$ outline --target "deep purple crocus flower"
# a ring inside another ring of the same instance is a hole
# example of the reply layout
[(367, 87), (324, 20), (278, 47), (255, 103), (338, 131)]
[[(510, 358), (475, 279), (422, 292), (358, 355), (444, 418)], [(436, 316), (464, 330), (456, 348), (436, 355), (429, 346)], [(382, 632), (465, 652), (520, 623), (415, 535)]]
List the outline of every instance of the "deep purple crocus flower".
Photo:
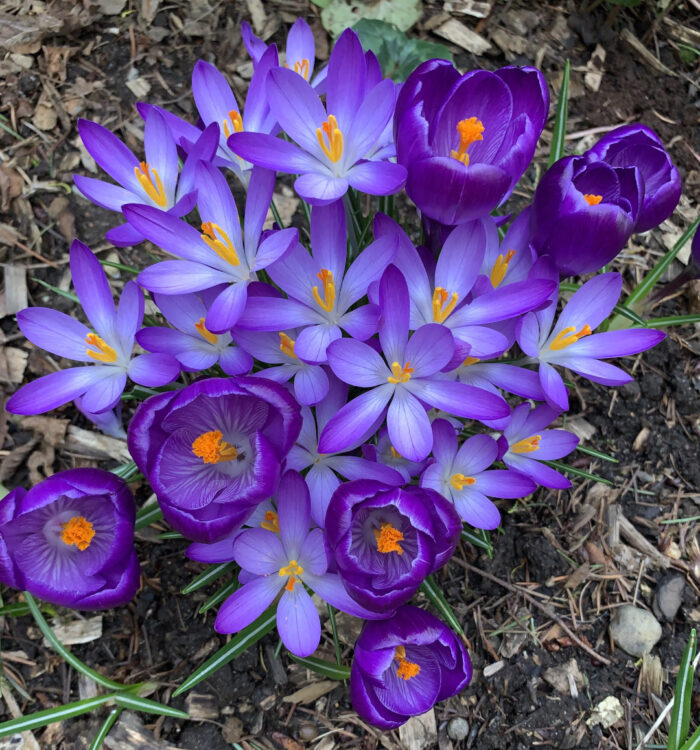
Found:
[(98, 469), (78, 468), (57, 473), (41, 482), (28, 491), (18, 487), (0, 500), (0, 582), (16, 588), (26, 590), (47, 602), (77, 609), (105, 609), (125, 604), (135, 596), (140, 580), (140, 569), (133, 542), (135, 515), (134, 499), (126, 483), (112, 473)]
[(552, 365), (565, 367), (590, 380), (605, 385), (620, 385), (631, 381), (632, 377), (618, 367), (599, 360), (607, 358), (632, 355), (649, 349), (665, 338), (665, 333), (656, 329), (630, 329), (593, 334), (594, 329), (608, 317), (619, 297), (622, 286), (622, 278), (619, 273), (610, 272), (598, 275), (586, 282), (572, 297), (564, 308), (556, 323), (552, 325), (555, 309), (552, 305), (536, 313), (529, 313), (520, 320), (517, 332), (518, 343), (525, 354), (539, 363), (539, 379), (547, 401), (554, 408), (563, 411), (568, 410), (568, 391), (561, 377)]
[(266, 134), (239, 132), (231, 135), (227, 143), (232, 151), (248, 161), (268, 169), (301, 175), (295, 181), (295, 191), (309, 203), (321, 205), (333, 202), (345, 194), (349, 186), (372, 195), (386, 195), (396, 193), (403, 185), (407, 171), (400, 165), (370, 158), (393, 114), (396, 94), (394, 83), (388, 79), (368, 88), (367, 63), (359, 39), (354, 31), (347, 29), (339, 38), (330, 56), (326, 84), (326, 107), (322, 104), (316, 92), (304, 78), (293, 71), (280, 67), (270, 71), (267, 81), (267, 96), (273, 115), (295, 144)]
[(509, 422), (499, 440), (500, 459), (511, 469), (523, 474), (543, 486), (558, 489), (567, 489), (572, 486), (571, 482), (561, 474), (540, 461), (559, 459), (571, 453), (579, 443), (578, 437), (568, 431), (560, 429), (546, 429), (556, 418), (560, 412), (552, 409), (545, 403), (531, 410), (529, 404), (524, 403), (513, 409)]
[(605, 135), (585, 155), (590, 159), (599, 159), (614, 167), (634, 167), (638, 169), (642, 178), (644, 198), (636, 220), (634, 232), (644, 232), (660, 224), (671, 215), (679, 200), (682, 189), (681, 179), (678, 171), (658, 136), (652, 129), (640, 124), (620, 126)]
[(151, 397), (139, 406), (129, 426), (128, 445), (132, 457), (155, 491), (165, 519), (186, 537), (196, 541), (214, 541), (241, 525), (251, 514), (258, 503), (274, 494), (279, 480), (281, 462), (298, 436), (301, 424), (298, 405), (282, 386), (264, 379), (251, 377), (231, 377), (198, 381), (177, 392), (168, 392)]
[(289, 470), (282, 478), (277, 496), (278, 527), (279, 533), (263, 528), (245, 530), (236, 539), (233, 546), (233, 558), (241, 567), (247, 581), (222, 604), (215, 622), (215, 629), (221, 633), (237, 632), (251, 623), (281, 594), (277, 606), (277, 626), (280, 637), (285, 645), (292, 653), (303, 657), (311, 655), (319, 645), (321, 630), (318, 612), (305, 588), (306, 585), (330, 604), (350, 614), (361, 617), (374, 616), (351, 599), (343, 587), (338, 575), (328, 572), (328, 552), (324, 533), (320, 528), (309, 531), (310, 519), (309, 490), (300, 474)]
[(205, 321), (209, 307), (223, 290), (220, 285), (197, 293), (178, 295), (154, 294), (154, 301), (165, 318), (174, 328), (155, 326), (146, 327), (137, 333), (137, 341), (145, 349), (152, 352), (168, 353), (175, 357), (186, 371), (198, 372), (212, 367), (218, 363), (223, 371), (229, 375), (248, 374), (252, 368), (253, 360), (249, 353), (236, 345), (228, 331), (216, 335), (206, 328)]
[(500, 513), (489, 497), (508, 498), (521, 498), (535, 491), (536, 485), (530, 478), (516, 472), (490, 468), (498, 457), (498, 444), (491, 436), (482, 434), (470, 437), (458, 446), (456, 430), (447, 420), (439, 419), (433, 422), (433, 448), (434, 462), (428, 466), (421, 476), (420, 486), (430, 488), (452, 501), (461, 518), (475, 528), (484, 529), (496, 529), (500, 524)]
[(398, 162), (408, 169), (406, 191), (423, 214), (446, 225), (454, 225), (485, 216), (508, 197), (531, 160), (548, 114), (549, 97), (545, 80), (541, 72), (534, 68), (505, 67), (496, 71), (474, 70), (462, 76), (451, 64), (443, 60), (430, 60), (419, 66), (407, 79), (398, 98), (394, 123)]
[[(377, 444), (369, 443), (362, 445), (362, 456), (372, 462), (389, 467), (397, 472), (402, 476), (404, 483), (408, 484), (412, 478), (420, 474), (426, 465), (427, 461), (412, 461), (400, 455), (391, 443), (386, 426), (382, 427), (377, 434)], [(371, 478), (366, 473), (363, 478)]]
[(585, 155), (565, 157), (557, 161), (547, 170), (538, 184), (533, 200), (531, 214), (532, 244), (540, 255), (550, 255), (562, 276), (580, 275), (598, 270), (613, 259), (623, 248), (634, 230), (644, 196), (643, 182), (639, 170), (633, 167), (616, 167), (601, 161), (589, 161)]
[(472, 667), (465, 647), (453, 632), (435, 616), (414, 606), (404, 605), (389, 619), (366, 623), (355, 644), (350, 681), (350, 690), (353, 707), (362, 718), (381, 729), (393, 729), (405, 723), (409, 717), (425, 713), (436, 703), (459, 693), (471, 681)]
[(325, 527), (339, 574), (349, 594), (364, 607), (386, 616), (413, 596), (426, 576), (443, 566), (454, 552), (463, 525), (450, 502), (437, 492), (412, 486), (393, 488), (373, 480), (358, 480), (344, 483), (334, 493), (328, 508)]
[(424, 404), (443, 410), (456, 416), (474, 419), (495, 419), (505, 416), (508, 408), (502, 398), (492, 393), (444, 378), (439, 372), (454, 358), (454, 340), (447, 327), (437, 324), (422, 325), (409, 339), (409, 300), (407, 284), (401, 272), (391, 264), (383, 275), (379, 285), (379, 297), (382, 314), (379, 336), (384, 359), (368, 344), (352, 339), (338, 339), (328, 347), (328, 360), (333, 371), (342, 381), (368, 390), (352, 400), (330, 419), (320, 436), (319, 451), (324, 452), (339, 452), (368, 437), (376, 429), (377, 423), (386, 413), (389, 437), (396, 450), (410, 460), (419, 461), (427, 457), (432, 447), (432, 429)]
[(240, 225), (237, 208), (227, 182), (219, 170), (212, 165), (201, 162), (197, 168), (198, 208), (202, 222), (200, 231), (183, 221), (146, 206), (126, 206), (123, 211), (129, 222), (148, 239), (182, 260), (169, 260), (152, 265), (141, 272), (137, 280), (151, 291), (161, 294), (178, 294), (196, 292), (221, 284), (226, 285), (210, 305), (205, 318), (206, 330), (216, 334), (227, 332), (236, 324), (246, 305), (248, 285), (256, 279), (256, 272), (265, 268), (290, 250), (298, 242), (298, 230), (291, 228), (269, 232), (261, 239), (262, 230), (274, 187), (274, 173), (258, 168), (252, 173), (246, 202), (243, 232)]
[(70, 247), (70, 264), (74, 287), (94, 332), (74, 318), (51, 308), (35, 307), (20, 311), (17, 316), (18, 325), (25, 336), (36, 345), (54, 354), (92, 365), (66, 369), (42, 377), (22, 387), (7, 401), (6, 410), (19, 414), (38, 414), (53, 409), (79, 397), (83, 408), (88, 412), (97, 413), (110, 409), (117, 403), (126, 384), (127, 376), (141, 385), (152, 387), (165, 385), (176, 378), (180, 370), (178, 362), (168, 354), (145, 354), (132, 357), (135, 334), (141, 325), (144, 312), (143, 294), (134, 281), (126, 283), (116, 310), (107, 278), (98, 260), (88, 247), (76, 240)]

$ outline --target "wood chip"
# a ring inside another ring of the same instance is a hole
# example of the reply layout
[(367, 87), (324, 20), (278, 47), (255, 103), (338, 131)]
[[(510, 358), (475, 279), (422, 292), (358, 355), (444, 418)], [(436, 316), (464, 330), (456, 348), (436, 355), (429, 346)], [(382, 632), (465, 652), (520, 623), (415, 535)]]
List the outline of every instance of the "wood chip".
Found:
[[(12, 718), (19, 718), (23, 715), (6, 680), (2, 680), (2, 696), (7, 706), (8, 712)], [(19, 736), (23, 742), (21, 744), (9, 745), (15, 750), (42, 750), (31, 732), (25, 732), (11, 737)]]
[(194, 721), (216, 720), (219, 716), (218, 701), (215, 695), (207, 694), (202, 694), (194, 692), (188, 694), (185, 703), (185, 710), (190, 715), (190, 719)]
[[(300, 200), (292, 194), (280, 193), (274, 193), (273, 198), (275, 206), (285, 227), (289, 226), (292, 219), (299, 205)], [(272, 229), (275, 220), (272, 211), (268, 210), (264, 225), (264, 229)]]
[(637, 435), (633, 443), (632, 447), (634, 451), (639, 451), (646, 443), (651, 433), (649, 428), (643, 427)]
[(494, 675), (502, 669), (505, 665), (505, 661), (501, 660), (494, 663), (487, 665), (483, 670), (483, 674), (486, 679)]
[(431, 708), (429, 711), (421, 715), (413, 716), (404, 724), (399, 729), (399, 737), (401, 742), (401, 746), (407, 750), (423, 750), (426, 748), (434, 748), (437, 744), (437, 724), (434, 709)]
[(590, 440), (596, 432), (596, 428), (583, 417), (574, 417), (567, 420), (566, 425), (567, 429), (575, 434), (581, 442), (583, 442)]
[(493, 4), (493, 0), (456, 0), (452, 2), (447, 1), (443, 3), (443, 7), (446, 12), (467, 15), (478, 18), (486, 18), (491, 12)]
[(4, 347), (0, 352), (0, 381), (17, 385), (22, 383), (28, 359), (28, 352), (14, 347)]
[[(102, 614), (85, 619), (76, 619), (69, 622), (61, 622), (54, 619), (51, 624), (57, 638), (65, 645), (70, 645), (86, 643), (96, 640), (102, 636)], [(44, 636), (43, 641), (43, 645), (48, 648), (52, 645)]]
[(126, 85), (133, 94), (139, 99), (145, 98), (150, 91), (151, 87), (150, 83), (144, 77), (139, 77), (126, 81)]
[(129, 711), (124, 711), (118, 722), (105, 739), (104, 746), (110, 750), (133, 750), (137, 748), (141, 750), (177, 750), (177, 748), (164, 741), (157, 740), (151, 731), (146, 728), (136, 713)]
[(262, 1), (260, 0), (246, 0), (246, 4), (250, 13), (253, 29), (258, 34), (262, 34), (267, 18)]
[(606, 50), (598, 43), (586, 66), (586, 71), (584, 74), (584, 83), (589, 89), (595, 92), (599, 91), (604, 73), (604, 65), (606, 57)]
[(290, 695), (283, 697), (283, 702), (299, 704), (311, 703), (331, 691), (340, 684), (336, 681), (326, 680), (312, 683), (296, 691)]
[(43, 94), (37, 103), (32, 120), (34, 125), (42, 131), (53, 131), (58, 122), (58, 116), (53, 106), (49, 100)]
[(80, 454), (102, 459), (109, 458), (123, 462), (130, 461), (130, 456), (125, 441), (104, 435), (94, 431), (83, 429), (72, 425), (68, 427), (65, 445), (67, 449)]
[(474, 32), (461, 22), (453, 18), (435, 29), (436, 34), (458, 46), (476, 55), (481, 55), (493, 49), (492, 45), (482, 36)]
[(621, 39), (631, 46), (645, 63), (657, 71), (673, 77), (678, 77), (677, 73), (667, 67), (643, 45), (641, 41), (628, 29), (624, 27), (620, 34)]

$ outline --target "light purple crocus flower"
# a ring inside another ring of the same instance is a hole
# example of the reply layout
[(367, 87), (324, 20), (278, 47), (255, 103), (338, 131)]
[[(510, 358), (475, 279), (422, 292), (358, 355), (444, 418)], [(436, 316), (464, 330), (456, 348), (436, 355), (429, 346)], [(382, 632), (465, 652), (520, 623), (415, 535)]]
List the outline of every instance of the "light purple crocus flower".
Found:
[(434, 462), (428, 466), (421, 476), (420, 485), (434, 490), (453, 502), (461, 518), (475, 528), (484, 529), (496, 529), (500, 523), (500, 513), (489, 497), (508, 498), (521, 498), (535, 491), (537, 485), (525, 475), (510, 470), (489, 469), (497, 459), (499, 450), (496, 440), (485, 434), (471, 436), (458, 447), (456, 430), (447, 420), (438, 419), (433, 422), (433, 448)]
[(342, 329), (355, 339), (364, 340), (376, 333), (379, 320), (379, 308), (375, 303), (349, 309), (367, 294), (368, 285), (379, 279), (394, 255), (397, 244), (396, 238), (389, 236), (376, 240), (361, 252), (346, 271), (347, 241), (345, 212), (341, 200), (326, 206), (314, 206), (311, 215), (311, 237), (312, 255), (300, 243), (266, 270), (274, 282), (289, 295), (289, 299), (250, 298), (246, 310), (239, 323), (240, 327), (258, 330), (282, 330), (293, 327), (303, 327), (295, 341), (295, 354), (306, 362), (319, 364), (327, 361), (326, 351), (329, 344), (340, 337)]
[(379, 295), (382, 317), (379, 338), (384, 359), (368, 344), (352, 339), (339, 339), (328, 347), (329, 364), (336, 375), (345, 382), (368, 390), (347, 404), (329, 420), (320, 437), (319, 451), (336, 452), (345, 450), (355, 442), (366, 438), (370, 429), (386, 414), (388, 431), (392, 443), (400, 454), (411, 460), (419, 461), (428, 456), (432, 446), (432, 429), (425, 405), (445, 410), (455, 416), (476, 419), (495, 419), (506, 415), (508, 407), (501, 397), (477, 388), (443, 378), (439, 372), (453, 359), (454, 341), (448, 329), (442, 325), (430, 324), (422, 326), (409, 338), (409, 305), (408, 288), (401, 272), (391, 264), (380, 280)]
[(134, 338), (141, 325), (144, 312), (143, 294), (134, 281), (126, 283), (116, 310), (107, 278), (97, 258), (87, 246), (75, 239), (70, 249), (70, 264), (74, 287), (93, 330), (68, 315), (50, 308), (37, 307), (27, 308), (18, 313), (17, 319), (21, 332), (35, 345), (54, 354), (92, 365), (71, 368), (46, 375), (24, 386), (9, 399), (6, 407), (9, 412), (20, 414), (38, 414), (53, 409), (79, 397), (83, 410), (95, 414), (110, 409), (117, 403), (129, 377), (135, 382), (148, 387), (162, 386), (174, 380), (180, 371), (177, 361), (168, 354), (144, 354), (132, 357)]
[(236, 345), (228, 331), (216, 335), (206, 328), (205, 321), (209, 307), (223, 290), (220, 285), (197, 293), (178, 295), (154, 294), (154, 301), (165, 318), (174, 328), (155, 326), (146, 327), (137, 333), (137, 341), (145, 350), (170, 354), (175, 357), (186, 371), (197, 372), (211, 368), (218, 363), (227, 375), (240, 375), (249, 373), (252, 368), (253, 360), (249, 353)]
[(367, 63), (359, 39), (353, 30), (347, 29), (339, 38), (331, 54), (328, 66), (326, 106), (322, 104), (316, 92), (301, 76), (286, 68), (277, 68), (270, 71), (267, 82), (267, 95), (272, 112), (283, 129), (295, 143), (259, 133), (241, 132), (232, 134), (227, 143), (233, 152), (254, 164), (279, 171), (301, 175), (295, 181), (295, 191), (309, 203), (321, 205), (335, 201), (344, 195), (350, 186), (360, 191), (374, 195), (386, 195), (396, 193), (405, 182), (406, 170), (400, 165), (384, 161), (368, 160), (392, 116), (395, 102), (395, 84), (387, 78), (371, 88), (367, 87)]
[(312, 654), (319, 645), (321, 632), (319, 615), (305, 587), (308, 587), (333, 606), (358, 617), (377, 618), (350, 598), (337, 574), (329, 573), (327, 545), (324, 532), (320, 529), (309, 531), (310, 519), (309, 491), (303, 478), (297, 472), (289, 471), (282, 478), (277, 498), (279, 534), (264, 528), (249, 529), (240, 534), (233, 544), (233, 558), (241, 567), (247, 582), (224, 602), (215, 621), (215, 629), (221, 633), (235, 633), (250, 624), (281, 594), (277, 607), (277, 628), (283, 643), (293, 654), (304, 657)]
[(552, 409), (545, 403), (531, 410), (529, 404), (524, 403), (513, 409), (509, 423), (505, 428), (499, 442), (499, 452), (504, 453), (499, 457), (509, 468), (523, 474), (543, 486), (558, 489), (567, 489), (572, 486), (571, 482), (561, 474), (540, 461), (557, 459), (568, 455), (578, 444), (579, 438), (568, 431), (560, 429), (544, 429), (557, 418), (559, 412)]
[[(388, 467), (398, 472), (402, 477), (405, 483), (410, 483), (411, 479), (421, 473), (426, 465), (427, 461), (412, 461), (400, 455), (392, 444), (386, 427), (382, 427), (377, 434), (377, 444), (369, 443), (362, 445), (362, 456), (368, 460)], [(364, 474), (364, 478), (368, 478), (368, 474)]]
[(261, 241), (261, 233), (274, 188), (274, 173), (257, 168), (252, 173), (245, 209), (243, 232), (240, 225), (237, 208), (225, 177), (213, 166), (200, 161), (196, 171), (198, 190), (198, 208), (202, 221), (201, 232), (185, 222), (146, 206), (126, 206), (123, 211), (128, 220), (151, 241), (182, 260), (162, 261), (142, 271), (137, 280), (150, 291), (161, 294), (179, 294), (201, 291), (219, 284), (226, 285), (210, 305), (205, 318), (205, 327), (211, 332), (217, 334), (228, 331), (236, 324), (246, 304), (248, 284), (256, 279), (256, 273), (284, 255), (298, 241), (298, 231), (292, 228), (269, 232)]
[(666, 335), (657, 329), (630, 329), (592, 334), (593, 330), (607, 318), (619, 298), (623, 278), (617, 273), (611, 272), (598, 275), (587, 282), (576, 292), (564, 308), (556, 323), (552, 325), (556, 307), (552, 305), (536, 313), (528, 313), (519, 323), (517, 334), (519, 346), (532, 360), (539, 362), (539, 379), (547, 401), (554, 408), (563, 411), (568, 410), (568, 392), (563, 380), (553, 365), (565, 367), (590, 380), (605, 385), (620, 385), (631, 381), (632, 377), (619, 368), (599, 359), (637, 354), (659, 343)]
[(119, 401), (114, 408), (98, 413), (90, 412), (85, 409), (82, 404), (82, 397), (77, 397), (74, 402), (77, 409), (103, 433), (114, 438), (122, 440), (126, 440), (126, 432), (123, 425), (121, 405)]

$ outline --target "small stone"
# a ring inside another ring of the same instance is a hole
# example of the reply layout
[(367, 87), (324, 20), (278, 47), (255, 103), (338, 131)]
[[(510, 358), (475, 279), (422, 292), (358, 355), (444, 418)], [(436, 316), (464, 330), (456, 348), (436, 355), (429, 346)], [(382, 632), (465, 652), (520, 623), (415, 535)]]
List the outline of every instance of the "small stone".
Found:
[(319, 731), (317, 727), (313, 724), (309, 722), (305, 722), (299, 726), (298, 735), (301, 740), (305, 742), (309, 742), (312, 741), (318, 737)]
[(659, 583), (656, 590), (653, 605), (653, 611), (658, 618), (669, 622), (673, 621), (681, 605), (685, 586), (685, 582), (683, 576), (671, 574), (663, 577)]
[(457, 741), (463, 740), (467, 737), (470, 728), (467, 720), (461, 717), (457, 717), (450, 720), (447, 727), (447, 733), (450, 739)]
[(610, 633), (613, 639), (618, 646), (632, 656), (639, 657), (648, 654), (661, 637), (662, 633), (661, 626), (652, 613), (638, 608), (632, 605), (627, 604), (617, 608), (610, 622)]
[(618, 698), (614, 696), (609, 696), (596, 705), (592, 712), (590, 717), (586, 720), (586, 724), (591, 727), (600, 724), (605, 730), (611, 726), (624, 716), (624, 710)]

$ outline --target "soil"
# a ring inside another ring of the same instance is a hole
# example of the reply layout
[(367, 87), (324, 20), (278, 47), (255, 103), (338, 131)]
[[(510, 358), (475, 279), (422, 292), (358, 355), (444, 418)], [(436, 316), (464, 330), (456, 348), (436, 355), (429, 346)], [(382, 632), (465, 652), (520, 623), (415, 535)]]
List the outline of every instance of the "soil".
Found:
[[(319, 678), (288, 659), (273, 633), (183, 697), (170, 698), (176, 686), (227, 640), (213, 631), (214, 613), (196, 614), (216, 585), (185, 596), (179, 592), (203, 567), (183, 560), (184, 540), (158, 540), (159, 524), (140, 533), (137, 544), (145, 583), (132, 605), (103, 613), (101, 639), (71, 647), (78, 657), (115, 680), (158, 682), (152, 698), (189, 711), (198, 722), (124, 714), (104, 747), (179, 748), (217, 750), (233, 746), (277, 748), (422, 748), (635, 748), (669, 699), (688, 631), (700, 623), (700, 556), (696, 523), (662, 523), (699, 515), (700, 344), (696, 330), (675, 329), (659, 348), (624, 363), (636, 381), (620, 389), (603, 388), (578, 379), (569, 419), (588, 434), (586, 445), (617, 458), (614, 464), (577, 452), (572, 465), (610, 480), (612, 487), (578, 477), (571, 492), (539, 491), (530, 501), (502, 502), (503, 530), (493, 536), (493, 555), (466, 544), (438, 578), (469, 639), (475, 674), (467, 691), (435, 708), (438, 738), (423, 744), (403, 733), (380, 733), (353, 714), (346, 685), (301, 705), (283, 699)], [(74, 172), (93, 174), (77, 138), (76, 117), (100, 120), (138, 151), (140, 121), (134, 109), (136, 80), (151, 86), (147, 98), (188, 117), (194, 114), (188, 83), (194, 62), (203, 56), (225, 70), (239, 94), (245, 90), (245, 52), (240, 41), (240, 21), (261, 9), (268, 38), (283, 44), (286, 27), (299, 14), (312, 23), (321, 59), (327, 57), (328, 41), (316, 6), (304, 0), (230, 3), (134, 1), (4, 3), (2, 9), (39, 22), (26, 9), (40, 6), (51, 33), (34, 32), (0, 64), (0, 261), (27, 269), (28, 302), (71, 311), (71, 301), (45, 289), (38, 280), (68, 290), (67, 249), (75, 235), (110, 259), (142, 268), (150, 259), (144, 247), (116, 251), (103, 240), (115, 217), (66, 190)], [(659, 133), (684, 177), (684, 200), (671, 221), (682, 230), (694, 216), (700, 196), (697, 58), (684, 56), (676, 29), (698, 29), (698, 3), (674, 2), (656, 19), (653, 3), (630, 8), (594, 1), (585, 12), (571, 3), (532, 6), (515, 0), (495, 3), (486, 19), (462, 15), (429, 1), (413, 34), (428, 38), (451, 14), (492, 42), (492, 52), (480, 58), (451, 46), (460, 69), (540, 64), (556, 94), (566, 57), (572, 61), (569, 150), (585, 148), (591, 141), (590, 130), (633, 121), (645, 122)], [(30, 617), (3, 618), (4, 671), (21, 689), (12, 693), (24, 714), (84, 697), (76, 674), (42, 643)], [(628, 601), (650, 609), (654, 591), (669, 569), (686, 578), (682, 604), (673, 621), (663, 623), (663, 636), (654, 651), (663, 670), (662, 687), (649, 682), (650, 669), (612, 645), (607, 628), (614, 608)], [(38, 480), (45, 473), (98, 462), (58, 443), (48, 446), (20, 418), (2, 421), (0, 479), (8, 488)], [(40, 748), (87, 748), (107, 714), (105, 710), (36, 732)], [(665, 248), (666, 234), (656, 231), (635, 240), (616, 263), (629, 289)], [(9, 313), (1, 321), (6, 347), (30, 354), (23, 373), (4, 365), (5, 391), (53, 369), (45, 354), (25, 346)], [(545, 677), (551, 667), (562, 669), (574, 659), (584, 679), (577, 689), (558, 692)], [(619, 698), (624, 714), (609, 727), (588, 723), (593, 708), (609, 695)], [(696, 312), (697, 300), (683, 292), (654, 311), (655, 315)], [(675, 76), (655, 70), (624, 38), (627, 30)], [(342, 618), (339, 625), (346, 663), (356, 634)], [(469, 732), (461, 740), (447, 735), (451, 719), (465, 717)], [(87, 429), (89, 425), (70, 407), (50, 415)], [(517, 189), (515, 203), (531, 195), (535, 168)], [(638, 536), (619, 536), (620, 516), (628, 520)], [(597, 92), (583, 78), (592, 71), (603, 71)], [(333, 645), (326, 629), (322, 646), (332, 661)], [(545, 132), (538, 164), (545, 165), (548, 146)], [(5, 603), (18, 600), (15, 592), (5, 591)], [(146, 489), (136, 484), (137, 497), (145, 501)], [(0, 28), (0, 47), (9, 33)], [(664, 743), (663, 728), (653, 741)]]

